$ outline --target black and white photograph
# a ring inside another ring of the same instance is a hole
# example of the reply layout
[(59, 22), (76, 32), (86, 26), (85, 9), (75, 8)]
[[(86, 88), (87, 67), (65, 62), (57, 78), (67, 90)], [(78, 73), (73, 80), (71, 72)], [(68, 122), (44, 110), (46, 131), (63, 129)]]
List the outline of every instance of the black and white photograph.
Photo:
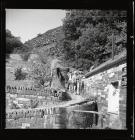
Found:
[(118, 10), (112, 9), (107, 10), (99, 9), (12, 9), (6, 8), (5, 11), (6, 45), (5, 92), (5, 112), (6, 116), (5, 121), (5, 129), (99, 129), (127, 130), (126, 120), (127, 116), (127, 35), (127, 11), (122, 9)]

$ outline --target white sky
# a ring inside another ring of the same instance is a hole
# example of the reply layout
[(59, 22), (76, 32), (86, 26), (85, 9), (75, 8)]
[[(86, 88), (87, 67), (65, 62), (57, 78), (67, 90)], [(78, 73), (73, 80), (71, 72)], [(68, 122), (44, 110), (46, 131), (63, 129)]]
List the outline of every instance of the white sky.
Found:
[(55, 28), (62, 25), (62, 20), (65, 16), (66, 14), (65, 10), (53, 9), (6, 9), (6, 29), (9, 29), (14, 36), (21, 37), (21, 40), (23, 43), (29, 39), (31, 39), (37, 36), (37, 34), (41, 33), (45, 33), (47, 30)]

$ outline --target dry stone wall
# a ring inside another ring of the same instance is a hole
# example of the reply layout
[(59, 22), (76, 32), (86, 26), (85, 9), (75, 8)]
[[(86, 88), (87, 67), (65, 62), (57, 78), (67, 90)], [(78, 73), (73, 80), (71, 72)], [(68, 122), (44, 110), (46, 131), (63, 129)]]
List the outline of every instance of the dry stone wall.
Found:
[(31, 100), (36, 99), (39, 101), (39, 106), (46, 105), (44, 106), (48, 106), (49, 104), (53, 105), (52, 104), (56, 105), (57, 104), (63, 100), (64, 100), (65, 95), (63, 94), (65, 93), (60, 92), (56, 93), (52, 92), (50, 88), (45, 88), (38, 90), (40, 89), (36, 89), (32, 87), (27, 88), (29, 87), (18, 86), (20, 87), (13, 87), (9, 85), (7, 85), (6, 88), (7, 100), (11, 100), (10, 99), (9, 97), (8, 99), (8, 94), (10, 98), (12, 96), (12, 95), (16, 97), (14, 98), (20, 98), (18, 97), (24, 98), (33, 99)]
[(59, 91), (57, 93), (53, 92), (50, 88), (36, 89), (32, 87), (22, 87), (24, 86), (15, 87), (17, 86), (13, 87), (9, 85), (7, 85), (6, 88), (6, 93), (9, 94), (7, 93), (15, 95), (18, 97), (25, 97), (27, 98), (34, 97), (34, 96), (39, 98), (42, 97), (40, 98), (44, 97), (45, 100), (49, 100), (48, 99), (51, 101), (62, 101), (66, 100), (67, 96), (68, 96), (67, 93), (66, 93)]

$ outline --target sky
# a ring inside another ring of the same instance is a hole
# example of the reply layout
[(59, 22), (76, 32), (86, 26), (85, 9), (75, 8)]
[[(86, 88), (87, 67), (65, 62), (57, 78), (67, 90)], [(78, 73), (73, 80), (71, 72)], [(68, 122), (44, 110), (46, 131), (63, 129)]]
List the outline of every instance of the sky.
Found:
[(44, 33), (49, 30), (60, 26), (62, 25), (62, 20), (66, 15), (66, 14), (65, 10), (55, 9), (6, 9), (6, 29), (9, 29), (14, 36), (19, 37), (20, 37), (22, 42), (24, 43), (24, 42), (37, 36), (37, 34), (42, 33)]

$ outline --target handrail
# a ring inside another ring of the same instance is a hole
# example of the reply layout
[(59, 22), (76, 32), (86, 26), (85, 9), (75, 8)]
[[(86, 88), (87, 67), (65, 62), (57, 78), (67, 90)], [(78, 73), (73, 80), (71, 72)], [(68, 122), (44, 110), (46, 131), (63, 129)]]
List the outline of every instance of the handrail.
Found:
[(74, 110), (72, 111), (78, 112), (91, 113), (101, 115), (111, 115), (112, 114), (117, 115), (119, 114), (108, 112), (104, 113), (102, 112), (92, 111), (80, 110)]
[(93, 114), (104, 115), (103, 113), (95, 111), (90, 111), (78, 110), (74, 110), (72, 111), (78, 112), (91, 113)]

